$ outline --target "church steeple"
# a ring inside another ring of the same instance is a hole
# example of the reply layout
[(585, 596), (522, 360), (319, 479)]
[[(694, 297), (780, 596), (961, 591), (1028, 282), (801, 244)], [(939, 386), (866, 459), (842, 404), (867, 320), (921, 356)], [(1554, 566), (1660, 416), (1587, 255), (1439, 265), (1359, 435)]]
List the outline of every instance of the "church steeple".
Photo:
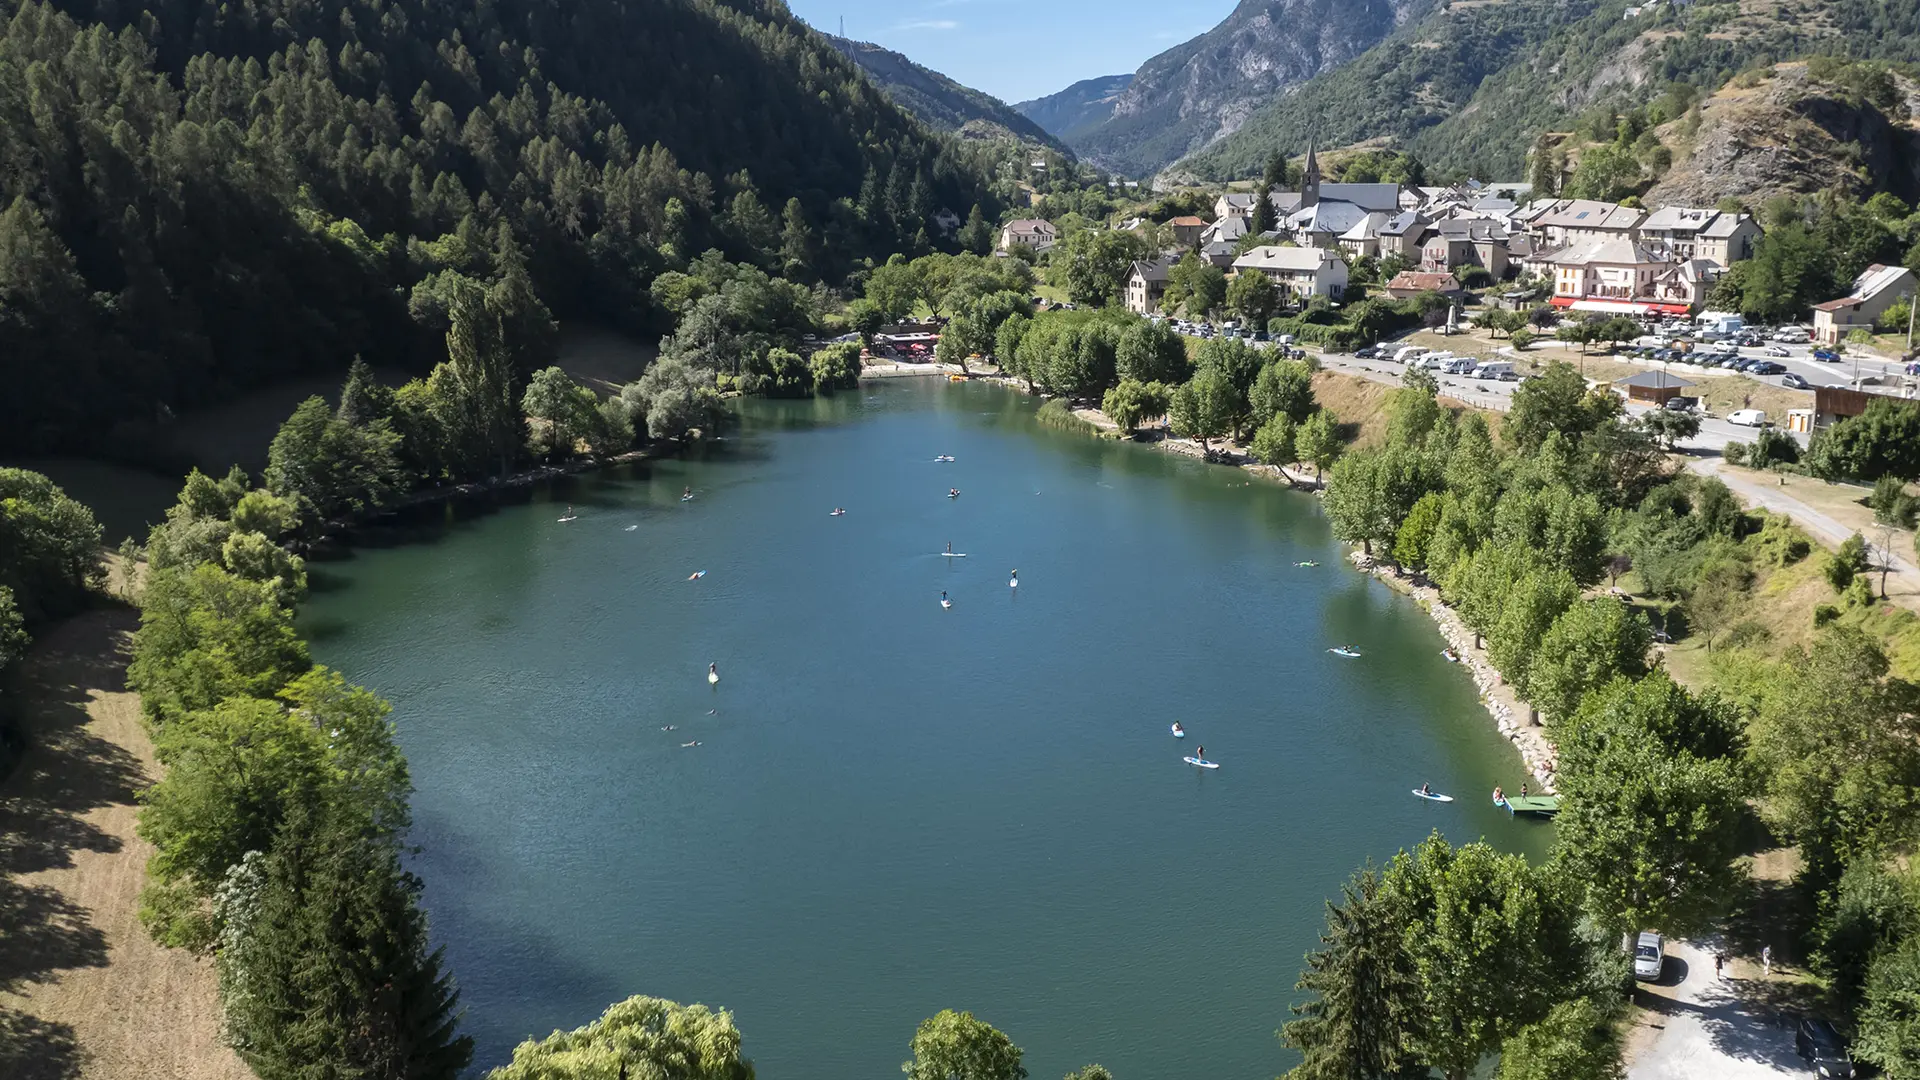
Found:
[(1313, 145), (1310, 143), (1304, 166), (1301, 189), (1300, 207), (1304, 209), (1318, 204), (1322, 176)]

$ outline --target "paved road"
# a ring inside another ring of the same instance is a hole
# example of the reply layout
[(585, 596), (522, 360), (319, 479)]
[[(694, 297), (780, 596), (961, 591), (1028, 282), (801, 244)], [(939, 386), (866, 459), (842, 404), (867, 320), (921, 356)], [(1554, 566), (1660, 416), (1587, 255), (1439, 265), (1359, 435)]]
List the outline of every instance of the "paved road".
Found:
[(1646, 1023), (1654, 1033), (1627, 1070), (1627, 1080), (1769, 1080), (1813, 1075), (1794, 1051), (1792, 1035), (1775, 1010), (1756, 1000), (1764, 985), (1715, 975), (1710, 948), (1687, 942), (1670, 942), (1668, 948), (1667, 969), (1660, 986), (1643, 986), (1635, 1000), (1651, 1012)]

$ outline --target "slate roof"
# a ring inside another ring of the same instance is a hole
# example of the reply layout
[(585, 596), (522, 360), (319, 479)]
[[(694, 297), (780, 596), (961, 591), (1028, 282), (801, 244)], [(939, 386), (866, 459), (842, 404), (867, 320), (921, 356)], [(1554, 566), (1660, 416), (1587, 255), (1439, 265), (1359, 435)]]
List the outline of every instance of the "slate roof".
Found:
[(1319, 195), (1321, 202), (1336, 201), (1354, 204), (1370, 211), (1395, 212), (1399, 209), (1400, 185), (1391, 183), (1325, 183), (1320, 186)]
[(1325, 249), (1296, 247), (1262, 246), (1248, 251), (1234, 262), (1235, 269), (1312, 271), (1329, 262), (1340, 261), (1334, 253)]

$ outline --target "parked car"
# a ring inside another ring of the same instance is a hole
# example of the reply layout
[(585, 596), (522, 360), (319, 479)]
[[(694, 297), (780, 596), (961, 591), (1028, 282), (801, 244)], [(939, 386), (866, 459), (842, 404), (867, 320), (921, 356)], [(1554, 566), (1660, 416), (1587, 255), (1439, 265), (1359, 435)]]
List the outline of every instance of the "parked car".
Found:
[(1516, 383), (1522, 381), (1523, 377), (1518, 371), (1512, 369), (1498, 373), (1495, 377), (1498, 381)]
[(1818, 1076), (1827, 1080), (1848, 1080), (1855, 1076), (1855, 1071), (1845, 1042), (1831, 1023), (1822, 1018), (1803, 1018), (1797, 1025), (1795, 1031), (1795, 1049)]
[(1782, 376), (1782, 385), (1789, 388), (1804, 389), (1811, 389), (1811, 384), (1806, 379), (1796, 373), (1789, 371)]
[(1838, 363), (1842, 359), (1838, 351), (1826, 349), (1817, 348), (1812, 351), (1812, 360), (1830, 363)]
[(1651, 353), (1650, 358), (1657, 362), (1665, 362), (1674, 359), (1678, 354), (1675, 350), (1668, 348), (1662, 348)]
[(1766, 356), (1781, 357), (1787, 357), (1791, 356), (1791, 351), (1783, 346), (1779, 345), (1772, 345), (1765, 348), (1764, 352)]
[(1684, 412), (1691, 411), (1697, 407), (1699, 398), (1690, 396), (1675, 396), (1668, 399), (1663, 406), (1667, 411)]
[(1664, 964), (1664, 940), (1660, 934), (1650, 931), (1639, 933), (1634, 952), (1634, 978), (1646, 981), (1656, 981), (1660, 978)]
[(1773, 341), (1785, 343), (1805, 343), (1810, 340), (1810, 336), (1805, 329), (1797, 326), (1786, 326), (1778, 329), (1771, 336)]
[(1381, 353), (1380, 347), (1376, 345), (1371, 345), (1359, 348), (1355, 351), (1354, 356), (1359, 359), (1374, 359), (1379, 357)]
[(1748, 408), (1730, 412), (1726, 418), (1729, 423), (1741, 426), (1746, 426), (1758, 428), (1767, 426), (1766, 413), (1762, 410)]
[(1747, 369), (1747, 373), (1758, 376), (1767, 376), (1781, 374), (1787, 370), (1783, 365), (1772, 361), (1760, 361), (1750, 365)]

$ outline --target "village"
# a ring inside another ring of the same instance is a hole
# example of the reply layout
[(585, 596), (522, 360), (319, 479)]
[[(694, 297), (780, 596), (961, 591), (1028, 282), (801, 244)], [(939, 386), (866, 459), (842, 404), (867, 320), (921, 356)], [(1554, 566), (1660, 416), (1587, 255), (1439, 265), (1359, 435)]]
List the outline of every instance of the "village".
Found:
[[(1434, 293), (1449, 303), (1435, 331), (1448, 335), (1503, 325), (1496, 311), (1529, 329), (1498, 341), (1497, 330), (1458, 350), (1379, 347), (1360, 350), (1362, 360), (1427, 361), (1437, 373), (1517, 380), (1531, 354), (1577, 346), (1583, 358), (1591, 341), (1553, 332), (1571, 320), (1633, 320), (1640, 333), (1606, 340), (1620, 360), (1653, 372), (1616, 381), (1622, 395), (1658, 406), (1706, 408), (1697, 389), (1704, 377), (1738, 374), (1765, 381), (1775, 392), (1761, 396), (1787, 406), (1751, 420), (1755, 426), (1778, 424), (1800, 435), (1862, 411), (1872, 395), (1920, 398), (1911, 332), (1915, 274), (1907, 267), (1872, 264), (1842, 294), (1812, 306), (1804, 320), (1764, 327), (1712, 306), (1713, 290), (1730, 269), (1753, 256), (1764, 229), (1746, 209), (1681, 206), (1647, 207), (1582, 199), (1536, 197), (1530, 183), (1469, 181), (1445, 186), (1324, 181), (1318, 156), (1309, 149), (1295, 190), (1223, 190), (1212, 200), (1211, 220), (1188, 213), (1159, 222), (1131, 216), (1111, 228), (1145, 235), (1157, 254), (1132, 262), (1118, 300), (1132, 313), (1167, 319), (1192, 336), (1243, 336), (1260, 346), (1273, 345), (1267, 327), (1226, 308), (1168, 311), (1167, 294), (1184, 259), (1196, 259), (1228, 278), (1255, 272), (1272, 279), (1284, 308), (1334, 310), (1368, 297), (1402, 300)], [(1065, 238), (1056, 222), (1022, 217), (1001, 227), (995, 254), (1045, 263)], [(926, 326), (913, 338), (930, 356), (936, 327)], [(1742, 392), (1730, 412), (1752, 413), (1753, 394)]]

